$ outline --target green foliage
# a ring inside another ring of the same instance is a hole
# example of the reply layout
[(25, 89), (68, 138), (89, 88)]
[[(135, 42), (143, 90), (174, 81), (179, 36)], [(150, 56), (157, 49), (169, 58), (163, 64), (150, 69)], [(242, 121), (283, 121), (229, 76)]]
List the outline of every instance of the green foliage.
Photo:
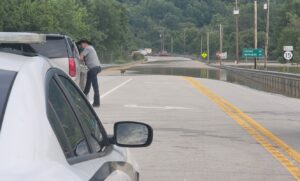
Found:
[[(39, 32), (62, 33), (67, 34), (76, 40), (84, 37), (85, 38), (91, 39), (98, 51), (113, 51), (126, 44), (129, 35), (128, 17), (126, 8), (116, 1), (112, 0), (21, 0), (0, 0), (0, 31), (20, 31)], [(118, 57), (118, 52), (113, 55)]]
[[(210, 50), (212, 59), (219, 48), (219, 24), (223, 24), (224, 28), (224, 41), (223, 49), (228, 52), (229, 57), (233, 58), (235, 54), (235, 18), (232, 12), (235, 6), (234, 1), (220, 0), (103, 0), (0, 0), (0, 31), (28, 31), (65, 33), (77, 40), (83, 37), (91, 40), (94, 44), (101, 56), (107, 59), (122, 59), (133, 50), (144, 48), (152, 48), (156, 52), (160, 51), (161, 43), (161, 39), (160, 35), (163, 35), (165, 42), (165, 48), (169, 53), (171, 50), (171, 38), (173, 41), (173, 52), (181, 54), (185, 53), (199, 55), (201, 47), (200, 43), (202, 37), (203, 43), (203, 51), (206, 51), (206, 32), (210, 31), (210, 37), (211, 43)], [(280, 59), (282, 56), (282, 46), (287, 45), (294, 45), (295, 61), (300, 61), (300, 0), (291, 0), (285, 1), (275, 0), (271, 0), (270, 31), (270, 55), (271, 59)], [(240, 22), (240, 49), (253, 47), (253, 1), (247, 0), (239, 0), (240, 4), (240, 14), (239, 18)], [(258, 46), (264, 49), (265, 33), (266, 11), (262, 9), (264, 1), (258, 1)], [(185, 35), (186, 45), (184, 48), (184, 36)]]
[(103, 50), (112, 50), (118, 48), (120, 44), (124, 43), (127, 37), (128, 31), (127, 15), (127, 11), (124, 6), (120, 4), (110, 0), (91, 0), (88, 7), (89, 14), (88, 21), (91, 26), (91, 38), (94, 42), (98, 42)]
[(136, 61), (139, 60), (143, 60), (145, 58), (144, 55), (143, 55), (139, 53), (134, 53), (132, 57), (132, 59)]
[[(171, 36), (174, 41), (173, 49), (175, 53), (184, 53), (184, 31), (186, 31), (186, 54), (199, 54), (201, 48), (200, 44), (202, 35), (203, 45), (203, 51), (206, 51), (206, 32), (210, 31), (211, 46), (210, 47), (211, 57), (214, 57), (215, 53), (219, 50), (219, 24), (223, 24), (224, 28), (224, 42), (223, 49), (228, 52), (230, 58), (234, 58), (235, 54), (235, 18), (232, 12), (235, 6), (234, 1), (220, 0), (139, 0), (118, 0), (123, 3), (130, 9), (129, 20), (130, 24), (135, 35), (134, 42), (136, 47), (151, 47), (156, 51), (160, 51), (161, 41), (159, 35), (163, 32), (165, 36), (165, 47), (167, 51), (171, 52)], [(270, 29), (270, 55), (271, 59), (279, 59), (282, 55), (282, 45), (293, 45), (295, 48), (295, 60), (299, 60), (299, 34), (300, 0), (291, 0), (287, 1), (271, 0)], [(239, 19), (240, 37), (240, 49), (253, 47), (253, 1), (245, 0), (240, 0), (240, 15)], [(258, 1), (258, 46), (263, 49), (265, 45), (265, 34), (266, 12), (263, 8), (264, 1)]]
[(1, 6), (4, 12), (4, 15), (0, 17), (0, 21), (2, 25), (2, 31), (23, 31), (46, 32), (59, 32), (69, 34), (73, 37), (78, 38), (85, 34), (88, 29), (88, 25), (85, 21), (87, 14), (86, 9), (82, 8), (77, 4), (75, 0), (66, 0), (62, 1), (56, 0), (39, 1), (25, 0), (21, 1), (15, 0), (2, 0), (3, 5)]

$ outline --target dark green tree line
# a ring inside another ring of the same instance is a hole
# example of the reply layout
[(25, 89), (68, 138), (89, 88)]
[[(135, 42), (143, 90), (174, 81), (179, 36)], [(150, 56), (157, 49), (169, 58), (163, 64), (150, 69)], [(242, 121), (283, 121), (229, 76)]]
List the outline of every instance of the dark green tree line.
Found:
[[(173, 46), (173, 53), (183, 54), (183, 53), (199, 55), (201, 47), (200, 42), (202, 36), (203, 43), (203, 50), (206, 51), (206, 32), (210, 31), (211, 37), (211, 57), (213, 57), (218, 49), (219, 46), (218, 27), (221, 23), (224, 27), (224, 42), (223, 49), (228, 52), (230, 58), (234, 58), (235, 50), (235, 18), (232, 12), (235, 5), (233, 0), (121, 0), (0, 0), (0, 31), (21, 31), (54, 32), (66, 33), (76, 40), (83, 37), (91, 39), (97, 49), (99, 54), (109, 54), (115, 58), (117, 58), (139, 48), (153, 48), (156, 52), (160, 51), (161, 43), (161, 37), (164, 37), (166, 50), (170, 52)], [(271, 0), (270, 33), (270, 53), (271, 59), (282, 60), (282, 46), (287, 45), (293, 45), (295, 49), (295, 60), (300, 60), (300, 37), (300, 0), (289, 0), (285, 1), (275, 0)], [(253, 47), (253, 0), (239, 0), (240, 8), (240, 49)], [(265, 39), (265, 34), (266, 12), (263, 8), (264, 0), (260, 0), (258, 4), (258, 46), (264, 49)], [(186, 41), (186, 46), (184, 46), (184, 38)]]
[[(171, 44), (170, 37), (174, 38), (174, 52), (179, 53), (184, 53), (183, 41), (184, 39), (184, 30), (186, 33), (186, 53), (200, 55), (200, 40), (202, 35), (204, 51), (206, 48), (206, 33), (208, 30), (211, 34), (211, 53), (213, 57), (218, 50), (219, 44), (219, 37), (218, 28), (219, 24), (223, 24), (224, 28), (224, 50), (228, 51), (230, 58), (234, 58), (235, 50), (235, 18), (233, 14), (233, 10), (235, 5), (235, 1), (221, 0), (150, 0), (120, 0), (120, 2), (125, 3), (130, 11), (129, 20), (135, 34), (137, 35), (134, 41), (138, 47), (154, 47), (158, 52), (160, 48), (160, 39), (159, 34), (164, 31), (165, 35), (166, 49), (170, 51)], [(300, 60), (299, 53), (300, 49), (299, 44), (299, 18), (300, 0), (289, 0), (285, 1), (271, 0), (270, 31), (270, 53), (271, 59), (276, 60), (282, 59), (282, 47), (285, 45), (293, 45), (295, 49), (295, 60)], [(239, 0), (240, 10), (240, 49), (253, 47), (253, 0)], [(263, 8), (263, 5), (266, 1), (258, 1), (258, 46), (264, 49), (265, 41), (266, 12)]]
[[(107, 51), (111, 52), (120, 48), (121, 44), (126, 49), (127, 38), (129, 33), (128, 18), (128, 13), (125, 7), (119, 2), (112, 0), (33, 0), (0, 0), (0, 31), (20, 31), (39, 32), (62, 33), (67, 34), (76, 40), (83, 38), (91, 39), (98, 51), (98, 52)], [(119, 56), (120, 52), (116, 51), (115, 56)]]

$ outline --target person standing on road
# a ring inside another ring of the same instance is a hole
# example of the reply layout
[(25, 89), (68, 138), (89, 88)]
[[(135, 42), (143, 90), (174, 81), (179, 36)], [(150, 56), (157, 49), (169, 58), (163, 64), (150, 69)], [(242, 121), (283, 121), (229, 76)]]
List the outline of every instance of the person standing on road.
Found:
[(91, 85), (93, 86), (94, 94), (94, 98), (93, 107), (100, 107), (100, 100), (99, 87), (98, 83), (97, 74), (101, 72), (101, 68), (99, 59), (95, 50), (91, 43), (86, 39), (81, 39), (79, 42), (79, 43), (83, 50), (80, 54), (80, 60), (83, 61), (84, 61), (88, 68), (87, 79), (84, 91), (83, 91), (85, 95), (88, 95), (90, 91)]

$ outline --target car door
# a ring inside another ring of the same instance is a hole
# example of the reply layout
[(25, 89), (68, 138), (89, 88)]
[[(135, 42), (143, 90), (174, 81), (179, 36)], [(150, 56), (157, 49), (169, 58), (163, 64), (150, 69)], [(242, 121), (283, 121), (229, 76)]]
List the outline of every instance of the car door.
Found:
[[(48, 82), (50, 92), (48, 94), (49, 99), (55, 99), (50, 101), (52, 106), (48, 112), (49, 121), (53, 123), (52, 124), (64, 152), (67, 160), (70, 165), (70, 169), (79, 176), (83, 180), (93, 180), (97, 181), (108, 180), (112, 181), (123, 180), (138, 180), (138, 173), (133, 165), (134, 165), (130, 158), (126, 149), (113, 146), (108, 144), (108, 138), (104, 129), (100, 121), (95, 112), (83, 94), (72, 80), (61, 71), (59, 70), (55, 70), (50, 73), (51, 75)], [(77, 135), (75, 140), (70, 133), (70, 128), (75, 129), (75, 126), (77, 131)], [(50, 96), (55, 92), (55, 88), (58, 95), (64, 95), (62, 96)], [(61, 110), (61, 105), (64, 104), (68, 109)], [(54, 112), (52, 116), (49, 116), (50, 112)], [(77, 136), (81, 133), (84, 136)], [(58, 103), (54, 104), (56, 100)], [(66, 119), (72, 119), (67, 121)]]
[(69, 38), (67, 38), (67, 40), (71, 48), (72, 54), (72, 58), (73, 56), (76, 63), (76, 70), (77, 70), (76, 74), (78, 78), (79, 86), (81, 89), (82, 90), (84, 89), (86, 82), (87, 77), (87, 73), (88, 69), (84, 62), (85, 61), (81, 61), (80, 58), (78, 49), (74, 41), (73, 41)]

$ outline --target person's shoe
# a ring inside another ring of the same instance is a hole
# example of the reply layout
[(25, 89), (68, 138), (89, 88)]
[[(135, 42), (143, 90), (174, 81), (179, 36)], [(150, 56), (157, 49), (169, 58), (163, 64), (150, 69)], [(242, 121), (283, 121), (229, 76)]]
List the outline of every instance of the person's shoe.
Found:
[(92, 106), (95, 107), (100, 107), (100, 104), (98, 103), (99, 104), (93, 103)]

